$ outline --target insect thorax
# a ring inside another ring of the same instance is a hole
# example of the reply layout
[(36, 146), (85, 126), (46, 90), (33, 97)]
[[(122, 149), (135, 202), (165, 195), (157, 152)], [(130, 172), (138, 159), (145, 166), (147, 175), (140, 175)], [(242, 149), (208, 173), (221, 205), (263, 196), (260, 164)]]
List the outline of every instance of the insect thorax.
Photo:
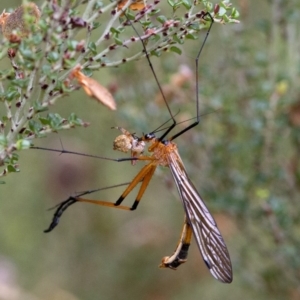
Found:
[(167, 140), (165, 141), (160, 141), (156, 140), (153, 145), (150, 146), (148, 150), (151, 152), (153, 152), (153, 157), (157, 160), (159, 165), (163, 166), (167, 166), (169, 165), (169, 161), (168, 156), (169, 158), (170, 154), (177, 151), (177, 146), (176, 144), (172, 142)]

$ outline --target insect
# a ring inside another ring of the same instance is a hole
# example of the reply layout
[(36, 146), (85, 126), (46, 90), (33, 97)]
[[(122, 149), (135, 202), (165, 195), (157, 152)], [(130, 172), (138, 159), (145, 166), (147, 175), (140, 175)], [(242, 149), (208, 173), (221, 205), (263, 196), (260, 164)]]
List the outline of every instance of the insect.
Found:
[(83, 88), (87, 95), (92, 97), (96, 99), (99, 103), (101, 103), (106, 106), (112, 110), (116, 110), (116, 104), (114, 99), (110, 92), (104, 87), (101, 85), (95, 80), (85, 75), (80, 71), (81, 67), (82, 66), (78, 65), (72, 71), (70, 75), (70, 79), (71, 78), (75, 77), (79, 83)]
[[(128, 185), (120, 197), (115, 203), (99, 200), (93, 200), (82, 197), (97, 190), (83, 192), (76, 196), (72, 196), (67, 199), (57, 206), (53, 219), (49, 227), (45, 232), (53, 230), (57, 225), (64, 211), (70, 206), (77, 202), (81, 202), (86, 203), (132, 211), (137, 208), (143, 195), (144, 194), (155, 171), (158, 166), (169, 167), (177, 188), (185, 213), (184, 223), (179, 242), (173, 255), (164, 257), (160, 267), (175, 269), (180, 265), (186, 261), (191, 239), (193, 234), (200, 252), (205, 263), (214, 278), (224, 283), (228, 283), (232, 282), (232, 267), (228, 251), (226, 245), (214, 219), (208, 210), (201, 197), (188, 176), (174, 140), (189, 130), (198, 125), (200, 120), (198, 92), (198, 61), (214, 21), (212, 16), (207, 12), (202, 12), (201, 17), (206, 21), (210, 22), (208, 30), (202, 45), (195, 59), (196, 71), (196, 109), (197, 113), (196, 120), (191, 124), (167, 139), (167, 137), (177, 124), (173, 115), (167, 102), (165, 100), (166, 105), (171, 117), (172, 123), (164, 132), (160, 137), (156, 137), (157, 130), (139, 137), (123, 128), (117, 127), (123, 134), (116, 138), (114, 144), (114, 149), (123, 152), (131, 152), (131, 157), (118, 159), (99, 157), (104, 159), (116, 161), (143, 161), (148, 162), (139, 172)], [(122, 205), (123, 201), (133, 190), (139, 183), (140, 185), (137, 195), (134, 202), (131, 207)], [(144, 42), (141, 40), (145, 54), (159, 88), (161, 89), (145, 46)], [(147, 144), (149, 145), (148, 149), (149, 155), (144, 155), (143, 152)], [(63, 153), (79, 154), (78, 153), (64, 150)]]

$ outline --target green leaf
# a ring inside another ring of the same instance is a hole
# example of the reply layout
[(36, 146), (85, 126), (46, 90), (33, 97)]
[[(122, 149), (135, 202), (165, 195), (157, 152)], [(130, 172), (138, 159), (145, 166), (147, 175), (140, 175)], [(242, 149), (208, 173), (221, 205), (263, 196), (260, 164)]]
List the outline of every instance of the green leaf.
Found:
[(197, 38), (197, 36), (191, 33), (189, 33), (186, 35), (186, 39), (196, 40)]
[(43, 127), (40, 123), (34, 120), (30, 120), (28, 123), (28, 126), (30, 130), (36, 134), (40, 133), (39, 132)]
[(190, 1), (188, 0), (183, 0), (181, 1), (184, 6), (186, 9), (190, 9), (192, 5)]
[(159, 50), (153, 50), (149, 53), (154, 56), (159, 57), (161, 56), (161, 51)]
[(101, 26), (101, 23), (99, 22), (92, 22), (91, 26), (91, 30), (94, 30)]
[(115, 36), (114, 39), (115, 43), (118, 45), (123, 45), (123, 41)]
[(124, 33), (124, 28), (117, 28), (111, 27), (110, 31), (114, 34), (118, 34), (117, 35), (122, 33), (123, 31)]
[(231, 13), (231, 17), (235, 19), (238, 19), (240, 15), (239, 11), (235, 8), (233, 8)]
[(200, 29), (200, 24), (198, 23), (191, 23), (188, 27), (191, 29), (196, 30), (194, 31), (199, 31)]
[(224, 0), (226, 1), (221, 1), (223, 2), (219, 3), (220, 7), (224, 7), (222, 8), (227, 9), (228, 5), (228, 1)]
[(52, 69), (50, 65), (44, 64), (42, 66), (42, 70), (43, 74), (48, 75), (52, 72)]
[(205, 5), (207, 11), (209, 11), (209, 12), (213, 10), (213, 4), (210, 2), (206, 2)]
[(230, 21), (229, 17), (225, 14), (221, 17), (223, 17), (223, 19), (226, 23), (230, 22)]
[(175, 5), (174, 1), (170, 0), (168, 0), (168, 4), (173, 8)]
[(82, 126), (84, 123), (80, 118), (79, 119), (75, 113), (73, 113), (69, 116), (68, 121), (71, 125), (73, 125)]
[(51, 62), (56, 62), (58, 61), (60, 57), (59, 53), (55, 52), (50, 52), (47, 57), (48, 61)]
[(223, 7), (221, 5), (218, 13), (218, 16), (222, 17), (222, 16), (226, 14), (226, 9)]
[(64, 59), (63, 64), (64, 62), (64, 66), (66, 69), (70, 69), (73, 68), (76, 60), (74, 59), (76, 58), (71, 58), (69, 59)]
[(153, 16), (159, 13), (160, 11), (160, 9), (154, 9), (156, 10), (152, 10), (149, 14), (151, 16)]
[(91, 52), (95, 55), (97, 54), (97, 48), (95, 43), (94, 42), (90, 42), (88, 45), (88, 49), (92, 51)]
[(160, 38), (161, 38), (159, 34), (156, 34), (151, 36), (148, 38), (152, 41), (155, 41), (156, 42), (160, 40)]
[(7, 139), (5, 135), (0, 135), (0, 148), (1, 150), (7, 147), (8, 143)]
[(29, 79), (27, 78), (23, 79), (16, 79), (12, 80), (12, 83), (16, 86), (20, 87), (21, 88), (26, 88), (28, 85)]
[(10, 163), (7, 167), (8, 172), (10, 173), (15, 172), (19, 172), (19, 169), (18, 169), (12, 165)]
[(65, 119), (62, 118), (59, 114), (55, 113), (56, 114), (50, 113), (49, 113), (47, 117), (48, 118), (50, 122), (50, 126), (52, 130), (57, 131), (55, 130), (60, 130), (65, 120)]
[(17, 150), (29, 149), (31, 145), (31, 142), (29, 140), (23, 139), (21, 139), (16, 142), (16, 146)]
[(180, 7), (182, 3), (183, 2), (179, 2), (175, 3), (173, 7), (173, 11), (177, 10), (179, 7), (180, 9)]
[[(41, 19), (39, 22), (39, 28), (45, 32), (47, 32), (49, 25), (46, 21), (46, 20)], [(45, 8), (43, 12), (46, 14), (47, 12)]]
[(11, 101), (18, 98), (19, 96), (20, 98), (20, 95), (18, 91), (18, 90), (13, 87), (10, 86), (8, 89), (7, 93), (5, 95), (5, 100), (10, 101)]
[(141, 20), (140, 22), (143, 27), (149, 27), (151, 25), (151, 21), (147, 20)]
[(96, 1), (96, 3), (94, 5), (94, 9), (97, 10), (102, 8), (103, 6), (103, 2), (101, 1)]
[(161, 22), (159, 23), (164, 24), (167, 20), (167, 18), (165, 16), (161, 15), (156, 18), (158, 22)]
[(78, 41), (74, 40), (68, 40), (67, 43), (68, 50), (72, 51), (76, 50), (77, 44), (78, 46)]
[(40, 102), (36, 101), (35, 101), (33, 105), (34, 110), (36, 113), (46, 111), (48, 110), (48, 108), (42, 105)]
[(32, 39), (35, 45), (39, 45), (41, 44), (43, 40), (43, 36), (40, 34), (34, 34), (32, 37)]
[(85, 74), (83, 75), (85, 75), (89, 77), (91, 77), (93, 75), (93, 71), (90, 69), (86, 68), (81, 71)]
[(135, 20), (135, 16), (129, 9), (126, 13), (126, 17), (130, 20), (132, 21)]
[(0, 80), (6, 80), (4, 79), (14, 78), (15, 76), (14, 70), (12, 68), (10, 69), (0, 70)]
[(177, 34), (174, 34), (173, 37), (173, 41), (176, 43), (180, 44), (184, 44), (184, 40), (183, 39), (178, 37)]
[(39, 121), (40, 121), (42, 125), (50, 125), (50, 123), (49, 119), (41, 117), (40, 116)]
[(170, 46), (170, 51), (171, 51), (180, 55), (182, 54), (182, 52), (180, 48), (173, 46), (171, 48)]
[(19, 50), (21, 54), (24, 58), (29, 60), (34, 61), (36, 57), (34, 52), (29, 49), (26, 45), (23, 44), (25, 43), (21, 43), (20, 48), (19, 46)]

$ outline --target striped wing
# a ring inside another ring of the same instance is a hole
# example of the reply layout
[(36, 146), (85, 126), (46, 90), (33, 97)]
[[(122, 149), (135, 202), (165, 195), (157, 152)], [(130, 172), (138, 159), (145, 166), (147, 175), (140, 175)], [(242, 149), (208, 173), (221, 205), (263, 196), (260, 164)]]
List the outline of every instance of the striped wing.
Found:
[(190, 224), (199, 249), (205, 263), (214, 277), (224, 283), (228, 283), (232, 282), (232, 267), (228, 251), (226, 245), (214, 219), (208, 210), (201, 197), (187, 175), (183, 164), (177, 151), (169, 154), (169, 166), (178, 190), (187, 216), (188, 221)]

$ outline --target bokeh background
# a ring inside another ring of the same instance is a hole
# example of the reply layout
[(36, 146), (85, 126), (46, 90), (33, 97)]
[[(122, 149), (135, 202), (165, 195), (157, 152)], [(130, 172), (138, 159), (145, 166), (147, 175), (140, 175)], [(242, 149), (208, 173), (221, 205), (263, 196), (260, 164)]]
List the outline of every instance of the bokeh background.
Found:
[[(20, 161), (21, 172), (9, 175), (1, 187), (0, 216), (0, 300), (24, 300), (163, 299), (300, 299), (300, 211), (299, 207), (300, 171), (299, 153), (300, 139), (300, 100), (299, 85), (300, 55), (300, 1), (270, 0), (266, 1), (234, 0), (234, 4), (239, 10), (241, 23), (233, 25), (214, 25), (200, 60), (200, 104), (202, 116), (200, 125), (182, 136), (176, 141), (189, 174), (215, 218), (227, 244), (233, 264), (234, 281), (228, 286), (214, 280), (204, 265), (195, 243), (191, 246), (188, 261), (176, 271), (158, 269), (161, 257), (172, 254), (178, 240), (183, 220), (183, 210), (168, 168), (158, 169), (137, 211), (129, 212), (81, 204), (74, 205), (66, 212), (57, 228), (52, 233), (42, 233), (51, 220), (53, 211), (47, 210), (75, 192), (127, 182), (138, 172), (142, 163), (132, 166), (127, 162), (120, 163), (34, 150), (22, 151)], [(54, 108), (64, 116), (72, 111), (91, 124), (88, 128), (79, 128), (54, 134), (46, 139), (35, 140), (35, 144), (60, 149), (62, 142), (64, 149), (116, 158), (127, 156), (112, 150), (113, 139), (119, 134), (112, 126), (121, 126), (139, 135), (153, 130), (169, 118), (146, 60), (142, 59), (115, 69), (104, 69), (93, 76), (112, 90), (118, 104), (118, 112), (113, 112), (91, 100), (81, 91), (60, 100)], [(171, 53), (151, 59), (174, 114), (179, 111), (178, 120), (185, 120), (195, 116), (195, 101), (194, 59), (205, 34), (196, 41), (184, 44), (182, 56)], [(116, 201), (123, 188), (115, 188), (90, 196), (97, 199)], [(18, 6), (22, 1), (1, 0), (0, 9)], [(131, 204), (135, 195), (125, 202)]]

